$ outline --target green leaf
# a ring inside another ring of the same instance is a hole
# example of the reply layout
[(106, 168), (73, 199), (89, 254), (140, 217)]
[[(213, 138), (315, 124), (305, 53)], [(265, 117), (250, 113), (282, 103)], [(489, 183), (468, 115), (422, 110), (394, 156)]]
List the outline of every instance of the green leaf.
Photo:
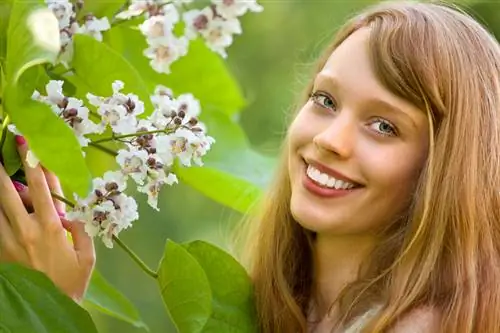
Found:
[(208, 279), (204, 272), (202, 267), (196, 260), (185, 248), (169, 240), (166, 244), (165, 251), (160, 263), (158, 271), (158, 282), (163, 300), (169, 314), (180, 333), (197, 333), (202, 331), (210, 317), (212, 309), (212, 295)]
[(2, 148), (2, 152), (3, 164), (9, 176), (13, 175), (18, 171), (21, 166), (21, 160), (17, 151), (15, 140), (15, 137), (13, 133), (7, 130), (6, 135), (6, 139)]
[(102, 96), (110, 96), (112, 93), (112, 83), (116, 80), (120, 80), (124, 82), (125, 86), (123, 92), (130, 92), (135, 94), (144, 102), (145, 110), (144, 116), (151, 114), (153, 109), (150, 99), (150, 93), (138, 70), (121, 55), (105, 44), (100, 42), (89, 36), (83, 35), (74, 35), (74, 56), (72, 64), (79, 82), (83, 82), (91, 93)]
[(220, 249), (208, 243), (201, 241), (195, 241), (184, 245), (187, 250), (198, 262), (204, 270), (210, 284), (213, 299), (212, 300), (213, 309), (210, 319), (204, 327), (203, 332), (246, 333), (257, 332), (254, 305), (253, 290), (250, 278), (245, 270), (232, 256)]
[(0, 65), (4, 64), (5, 59), (6, 55), (7, 43), (7, 37), (9, 22), (12, 6), (13, 0), (0, 0)]
[(57, 57), (60, 47), (59, 25), (57, 19), (50, 9), (48, 9), (43, 0), (13, 0), (13, 4), (8, 28), (7, 39), (6, 73), (8, 83), (16, 83), (26, 69), (44, 63), (54, 63)]
[(144, 56), (143, 51), (148, 47), (145, 38), (139, 30), (127, 26), (119, 25), (109, 30), (105, 37), (105, 42), (120, 53), (138, 69), (152, 91), (157, 84), (167, 85), (177, 95), (183, 93), (192, 93), (200, 102), (204, 109), (218, 109), (229, 115), (237, 113), (244, 107), (245, 103), (241, 90), (235, 80), (226, 67), (221, 57), (209, 50), (201, 40), (192, 41), (189, 46), (188, 54), (177, 61), (172, 65), (170, 74), (161, 74), (154, 71), (149, 64), (149, 59)]
[(195, 166), (187, 168), (179, 165), (175, 167), (175, 172), (182, 181), (214, 200), (243, 213), (247, 213), (250, 208), (262, 194), (262, 189), (269, 183), (274, 166), (275, 160), (257, 153), (250, 146), (241, 127), (225, 114), (216, 111), (212, 111), (202, 115), (202, 120), (207, 126), (209, 135), (217, 139), (211, 149), (203, 159), (205, 165), (201, 168)]
[(48, 105), (31, 99), (33, 89), (39, 81), (40, 73), (39, 67), (33, 67), (23, 75), (17, 86), (8, 85), (4, 94), (5, 107), (13, 122), (26, 139), (30, 148), (40, 160), (43, 166), (56, 174), (64, 186), (83, 197), (87, 195), (91, 184), (91, 177), (86, 165), (79, 142), (73, 132), (52, 110)]
[(97, 333), (97, 330), (89, 314), (71, 299), (60, 292), (54, 284), (42, 273), (12, 264), (0, 264), (0, 332), (26, 332), (49, 333), (59, 332), (72, 333)]
[(110, 19), (120, 10), (127, 1), (123, 0), (108, 0), (104, 1), (100, 0), (85, 0), (84, 3), (83, 9), (79, 12), (79, 16), (82, 16), (88, 13), (92, 13), (94, 15), (99, 18), (106, 16)]
[(96, 270), (94, 270), (84, 301), (84, 306), (91, 307), (105, 314), (126, 322), (131, 324), (136, 327), (145, 329), (149, 331), (148, 327), (141, 319), (139, 313), (133, 304), (119, 291), (113, 286)]

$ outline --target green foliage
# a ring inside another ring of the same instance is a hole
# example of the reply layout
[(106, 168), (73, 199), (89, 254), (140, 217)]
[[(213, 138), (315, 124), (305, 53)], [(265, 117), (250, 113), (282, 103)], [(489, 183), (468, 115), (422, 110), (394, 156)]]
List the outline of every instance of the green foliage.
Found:
[(60, 292), (52, 282), (42, 273), (28, 269), (18, 265), (10, 264), (0, 264), (0, 332), (23, 332), (52, 333), (56, 332), (75, 333), (89, 333), (98, 332), (87, 312), (72, 300)]
[[(59, 178), (62, 184), (81, 196), (86, 196), (90, 186), (90, 176), (83, 157), (80, 146), (73, 132), (51, 109), (48, 105), (30, 99), (33, 89), (33, 83), (39, 79), (34, 68), (25, 74), (17, 85), (8, 85), (4, 93), (4, 106), (17, 128), (22, 132), (29, 144), (31, 149), (40, 160), (42, 165), (56, 174)], [(15, 163), (13, 159), (11, 163)]]
[(93, 94), (103, 96), (108, 96), (112, 94), (111, 85), (116, 80), (121, 80), (125, 83), (124, 91), (134, 93), (144, 102), (145, 112), (143, 116), (150, 115), (153, 109), (149, 98), (150, 92), (147, 87), (138, 70), (117, 52), (103, 43), (99, 42), (91, 37), (84, 35), (74, 35), (74, 50), (75, 54), (72, 63), (74, 71), (80, 82), (85, 83), (85, 87), (77, 87)]
[(180, 245), (168, 240), (164, 254), (160, 263), (158, 280), (162, 296), (167, 309), (180, 333), (211, 332), (228, 332), (249, 333), (256, 332), (254, 321), (254, 315), (251, 283), (243, 267), (227, 253), (207, 243), (201, 241)]
[(85, 296), (84, 303), (85, 307), (93, 308), (108, 315), (129, 323), (136, 327), (148, 330), (147, 325), (142, 320), (136, 308), (126, 297), (113, 286), (100, 274), (98, 270), (94, 270), (89, 287)]

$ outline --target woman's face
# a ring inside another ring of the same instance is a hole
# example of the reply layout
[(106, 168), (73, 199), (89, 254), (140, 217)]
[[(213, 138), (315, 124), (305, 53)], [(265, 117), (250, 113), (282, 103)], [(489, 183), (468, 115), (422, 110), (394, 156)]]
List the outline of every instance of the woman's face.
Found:
[(427, 157), (428, 143), (428, 121), (425, 113), (383, 87), (375, 75), (369, 59), (368, 44), (370, 29), (364, 28), (355, 32), (335, 50), (315, 79), (312, 96), (300, 111), (289, 130), (289, 172), (292, 189), (291, 210), (294, 217), (304, 228), (320, 233), (335, 234), (358, 234), (373, 231), (395, 220), (407, 207), (417, 179)]

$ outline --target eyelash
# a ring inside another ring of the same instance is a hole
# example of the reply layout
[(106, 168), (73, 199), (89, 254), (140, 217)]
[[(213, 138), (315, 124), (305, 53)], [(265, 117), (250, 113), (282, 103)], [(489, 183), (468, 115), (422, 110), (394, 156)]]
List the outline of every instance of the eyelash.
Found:
[[(322, 108), (331, 109), (336, 108), (336, 103), (330, 95), (324, 92), (318, 91), (310, 93), (309, 97), (314, 103), (316, 105)], [(398, 136), (398, 132), (395, 126), (390, 122), (384, 119), (378, 117), (370, 123), (370, 126), (376, 123), (379, 123), (387, 125), (390, 127), (389, 132), (383, 131), (378, 130), (374, 129), (379, 135), (390, 137)], [(332, 101), (333, 106), (326, 106), (322, 103), (317, 100), (322, 97), (328, 99)], [(335, 109), (331, 111), (336, 111)]]

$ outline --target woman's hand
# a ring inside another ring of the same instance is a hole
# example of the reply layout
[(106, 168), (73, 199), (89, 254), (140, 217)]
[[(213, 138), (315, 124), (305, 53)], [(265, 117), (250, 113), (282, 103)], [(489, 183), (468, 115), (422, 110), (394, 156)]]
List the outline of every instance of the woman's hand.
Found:
[[(66, 294), (78, 302), (82, 300), (90, 278), (95, 262), (95, 254), (92, 239), (86, 234), (83, 223), (75, 222), (70, 222), (64, 219), (64, 203), (52, 199), (50, 192), (61, 194), (59, 182), (54, 175), (46, 171), (39, 165), (33, 169), (26, 164), (26, 156), (28, 148), (24, 138), (16, 137), (19, 153), (23, 162), (28, 187), (12, 182), (0, 164), (0, 262), (15, 262), (40, 271), (44, 273)], [(68, 239), (66, 234), (65, 229), (71, 233), (73, 242)], [(26, 207), (33, 207), (33, 213), (28, 213)]]

